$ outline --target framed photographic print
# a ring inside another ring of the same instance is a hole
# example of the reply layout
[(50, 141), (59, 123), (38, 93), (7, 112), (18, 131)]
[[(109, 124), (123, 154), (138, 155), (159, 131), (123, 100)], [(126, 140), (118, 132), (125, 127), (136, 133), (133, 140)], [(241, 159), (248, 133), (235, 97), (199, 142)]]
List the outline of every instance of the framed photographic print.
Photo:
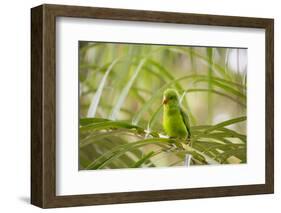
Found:
[(44, 208), (184, 199), (274, 193), (274, 72), (274, 19), (192, 14), (58, 5), (42, 5), (31, 9), (31, 85), (32, 135), (31, 148), (31, 204)]

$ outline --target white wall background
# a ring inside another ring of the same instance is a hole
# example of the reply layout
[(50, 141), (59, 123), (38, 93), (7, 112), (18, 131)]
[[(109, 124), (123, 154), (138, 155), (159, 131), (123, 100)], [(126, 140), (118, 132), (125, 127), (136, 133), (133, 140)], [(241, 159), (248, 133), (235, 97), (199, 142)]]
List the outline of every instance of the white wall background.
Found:
[[(29, 204), (30, 175), (30, 8), (43, 3), (50, 3), (108, 7), (155, 10), (196, 13), (204, 13), (226, 15), (232, 15), (275, 18), (275, 107), (280, 110), (281, 100), (279, 93), (281, 89), (280, 61), (281, 53), (280, 43), (281, 29), (281, 17), (279, 1), (275, 0), (258, 0), (254, 1), (236, 0), (165, 0), (141, 0), (137, 1), (127, 0), (97, 0), (87, 1), (63, 0), (58, 1), (50, 0), (46, 2), (35, 0), (18, 1), (10, 0), (1, 2), (0, 11), (0, 23), (1, 28), (0, 37), (0, 85), (1, 89), (0, 120), (0, 163), (1, 167), (0, 182), (0, 212), (10, 212), (18, 210), (22, 212), (38, 212), (42, 210)], [(62, 212), (66, 211), (73, 212), (129, 212), (141, 211), (158, 212), (219, 212), (252, 212), (256, 210), (271, 212), (278, 212), (277, 208), (280, 206), (281, 190), (280, 180), (281, 176), (280, 162), (281, 158), (281, 148), (279, 142), (281, 138), (281, 112), (275, 109), (275, 195), (242, 196), (237, 197), (202, 199), (147, 203), (113, 205), (103, 206), (53, 209), (48, 212)]]

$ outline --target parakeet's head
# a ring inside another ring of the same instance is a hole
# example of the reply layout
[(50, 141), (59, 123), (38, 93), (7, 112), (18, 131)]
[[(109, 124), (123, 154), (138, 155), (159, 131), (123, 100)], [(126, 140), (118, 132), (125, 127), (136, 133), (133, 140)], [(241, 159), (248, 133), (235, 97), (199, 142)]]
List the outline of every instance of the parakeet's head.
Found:
[(179, 100), (178, 98), (178, 94), (177, 90), (173, 89), (166, 89), (164, 92), (163, 98), (163, 102), (162, 102), (164, 106), (167, 105), (178, 105)]

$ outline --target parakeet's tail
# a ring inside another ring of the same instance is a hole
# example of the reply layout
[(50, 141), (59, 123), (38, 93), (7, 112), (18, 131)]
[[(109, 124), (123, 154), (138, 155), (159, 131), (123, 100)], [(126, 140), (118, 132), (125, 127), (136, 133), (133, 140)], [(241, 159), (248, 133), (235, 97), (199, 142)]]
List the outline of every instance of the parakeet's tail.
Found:
[(187, 141), (187, 145), (188, 143), (191, 147), (192, 146), (191, 135), (189, 130), (188, 132)]

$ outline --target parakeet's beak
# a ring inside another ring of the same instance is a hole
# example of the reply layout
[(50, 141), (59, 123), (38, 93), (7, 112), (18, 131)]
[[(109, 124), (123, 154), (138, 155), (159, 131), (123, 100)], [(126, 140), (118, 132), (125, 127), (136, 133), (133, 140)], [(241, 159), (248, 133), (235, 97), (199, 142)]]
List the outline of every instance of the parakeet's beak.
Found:
[(162, 102), (162, 104), (167, 104), (168, 103), (168, 99), (164, 98)]

